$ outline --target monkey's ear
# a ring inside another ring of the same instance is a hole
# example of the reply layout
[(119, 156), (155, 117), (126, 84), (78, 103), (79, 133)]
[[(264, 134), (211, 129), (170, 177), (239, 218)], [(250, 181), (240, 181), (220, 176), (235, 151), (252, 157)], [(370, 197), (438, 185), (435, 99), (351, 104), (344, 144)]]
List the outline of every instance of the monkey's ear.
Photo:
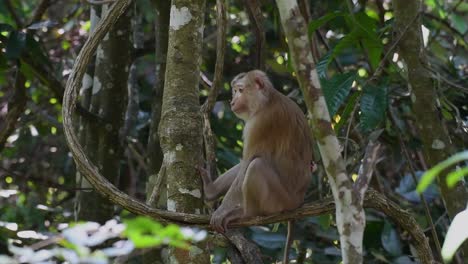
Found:
[(265, 84), (264, 85), (264, 81), (259, 77), (255, 77), (255, 86), (259, 89), (263, 89)]

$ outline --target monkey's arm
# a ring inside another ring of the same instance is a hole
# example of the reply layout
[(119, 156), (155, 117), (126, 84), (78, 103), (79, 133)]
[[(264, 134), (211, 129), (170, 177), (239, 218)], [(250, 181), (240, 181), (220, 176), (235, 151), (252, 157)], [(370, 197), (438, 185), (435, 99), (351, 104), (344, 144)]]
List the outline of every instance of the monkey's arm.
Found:
[(210, 176), (209, 176), (207, 171), (202, 171), (201, 173), (203, 184), (205, 200), (212, 201), (218, 198), (222, 195), (226, 193), (234, 181), (238, 173), (240, 168), (240, 164), (238, 164), (233, 167), (220, 176), (214, 181), (212, 181)]

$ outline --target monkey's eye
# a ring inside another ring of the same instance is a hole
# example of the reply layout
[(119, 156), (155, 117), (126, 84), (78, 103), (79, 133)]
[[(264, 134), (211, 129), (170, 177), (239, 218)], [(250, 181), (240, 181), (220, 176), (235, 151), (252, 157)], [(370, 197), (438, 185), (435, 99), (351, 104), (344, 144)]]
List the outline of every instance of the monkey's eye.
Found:
[(243, 88), (239, 88), (238, 91), (240, 93), (244, 92), (243, 91)]

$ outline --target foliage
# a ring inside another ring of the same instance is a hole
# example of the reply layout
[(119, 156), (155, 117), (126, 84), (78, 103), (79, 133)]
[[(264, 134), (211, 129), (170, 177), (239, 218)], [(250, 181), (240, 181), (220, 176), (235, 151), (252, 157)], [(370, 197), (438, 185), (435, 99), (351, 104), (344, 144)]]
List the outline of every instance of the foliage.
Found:
[(88, 263), (92, 264), (107, 263), (113, 258), (130, 254), (135, 248), (139, 249), (159, 246), (165, 244), (182, 248), (188, 250), (190, 246), (189, 241), (197, 242), (203, 240), (206, 236), (206, 232), (187, 228), (180, 228), (174, 225), (163, 226), (157, 222), (145, 217), (135, 217), (137, 218), (124, 220), (124, 223), (119, 223), (115, 220), (109, 220), (103, 225), (93, 222), (73, 223), (58, 234), (54, 235), (45, 235), (32, 231), (28, 231), (31, 237), (42, 240), (30, 246), (20, 247), (14, 244), (18, 243), (11, 239), (8, 242), (8, 249), (13, 256), (0, 255), (1, 263), (42, 263), (59, 260), (71, 263)]

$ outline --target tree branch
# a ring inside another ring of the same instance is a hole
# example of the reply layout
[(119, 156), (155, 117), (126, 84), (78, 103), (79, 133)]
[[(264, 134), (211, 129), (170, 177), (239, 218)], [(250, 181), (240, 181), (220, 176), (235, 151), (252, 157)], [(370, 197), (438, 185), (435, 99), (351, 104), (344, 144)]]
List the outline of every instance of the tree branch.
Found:
[(5, 145), (7, 139), (11, 134), (14, 130), (17, 122), (19, 118), (25, 109), (27, 100), (26, 89), (24, 85), (26, 80), (24, 75), (20, 72), (20, 65), (18, 62), (17, 68), (13, 96), (8, 100), (6, 117), (4, 122), (0, 126), (0, 152), (2, 151)]

